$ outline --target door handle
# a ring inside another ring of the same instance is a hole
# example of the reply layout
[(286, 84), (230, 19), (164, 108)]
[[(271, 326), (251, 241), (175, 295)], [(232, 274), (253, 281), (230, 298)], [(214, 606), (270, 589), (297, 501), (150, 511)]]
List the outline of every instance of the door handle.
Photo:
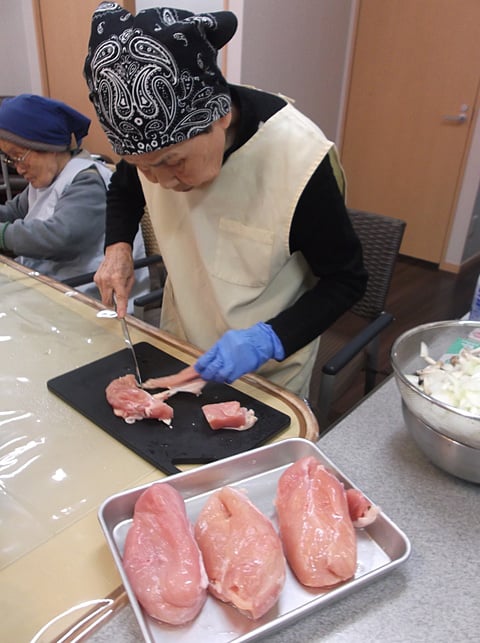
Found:
[(444, 115), (443, 118), (444, 121), (449, 122), (462, 123), (466, 121), (467, 120), (467, 116), (466, 112), (468, 111), (468, 105), (464, 104), (462, 104), (460, 108), (460, 113), (455, 115)]
[(444, 121), (449, 122), (463, 123), (467, 120), (467, 116), (464, 114), (459, 114), (457, 115), (444, 115), (443, 118)]

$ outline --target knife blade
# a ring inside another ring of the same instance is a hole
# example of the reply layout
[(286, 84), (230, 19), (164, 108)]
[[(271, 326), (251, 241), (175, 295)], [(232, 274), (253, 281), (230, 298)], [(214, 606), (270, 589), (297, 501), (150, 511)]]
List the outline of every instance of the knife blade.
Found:
[(138, 385), (142, 388), (142, 380), (140, 371), (134, 347), (132, 342), (127, 324), (125, 318), (120, 318), (124, 340), (131, 352), (133, 359), (135, 371), (135, 375)]
[[(137, 358), (133, 344), (130, 335), (126, 320), (125, 318), (118, 318), (121, 324), (124, 340), (130, 350), (131, 354), (133, 358), (135, 374), (136, 380), (139, 387), (143, 387), (141, 375)], [(113, 301), (115, 310), (115, 314), (117, 311), (117, 303), (115, 293), (113, 295)]]

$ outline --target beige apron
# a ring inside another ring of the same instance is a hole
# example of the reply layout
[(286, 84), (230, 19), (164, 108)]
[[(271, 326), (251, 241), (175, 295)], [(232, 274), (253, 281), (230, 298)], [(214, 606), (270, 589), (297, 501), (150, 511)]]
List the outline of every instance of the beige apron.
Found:
[[(292, 219), (298, 200), (311, 176), (324, 157), (334, 149), (319, 128), (289, 103), (268, 120), (248, 142), (231, 155), (218, 176), (209, 186), (183, 193), (166, 190), (150, 182), (140, 172), (140, 177), (153, 226), (168, 272), (162, 308), (161, 328), (207, 351), (227, 330), (244, 328), (273, 317), (292, 304), (316, 282), (302, 255), (289, 253), (289, 235)], [(318, 338), (280, 363), (270, 359), (258, 372), (272, 381), (300, 395), (306, 395), (318, 345)]]

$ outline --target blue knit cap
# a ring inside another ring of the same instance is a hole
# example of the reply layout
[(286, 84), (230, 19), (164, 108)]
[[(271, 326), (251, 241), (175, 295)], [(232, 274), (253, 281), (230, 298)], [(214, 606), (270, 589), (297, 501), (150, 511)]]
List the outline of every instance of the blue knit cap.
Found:
[(87, 135), (91, 121), (82, 114), (60, 101), (31, 94), (22, 94), (15, 97), (4, 99), (0, 106), (0, 138), (27, 148), (42, 151), (63, 151), (71, 149), (72, 136), (74, 136), (78, 148), (83, 138)]

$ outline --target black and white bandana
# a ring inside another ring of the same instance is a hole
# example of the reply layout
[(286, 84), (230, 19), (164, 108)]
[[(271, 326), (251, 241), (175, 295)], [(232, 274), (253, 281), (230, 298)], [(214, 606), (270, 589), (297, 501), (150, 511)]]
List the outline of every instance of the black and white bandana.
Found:
[(161, 149), (188, 139), (206, 130), (212, 123), (228, 113), (232, 107), (226, 81), (217, 65), (217, 53), (234, 35), (237, 25), (236, 15), (227, 11), (199, 14), (172, 8), (148, 8), (134, 16), (116, 3), (102, 2), (93, 15), (91, 33), (84, 71), (92, 102), (100, 122), (115, 152), (120, 155), (138, 155)]

